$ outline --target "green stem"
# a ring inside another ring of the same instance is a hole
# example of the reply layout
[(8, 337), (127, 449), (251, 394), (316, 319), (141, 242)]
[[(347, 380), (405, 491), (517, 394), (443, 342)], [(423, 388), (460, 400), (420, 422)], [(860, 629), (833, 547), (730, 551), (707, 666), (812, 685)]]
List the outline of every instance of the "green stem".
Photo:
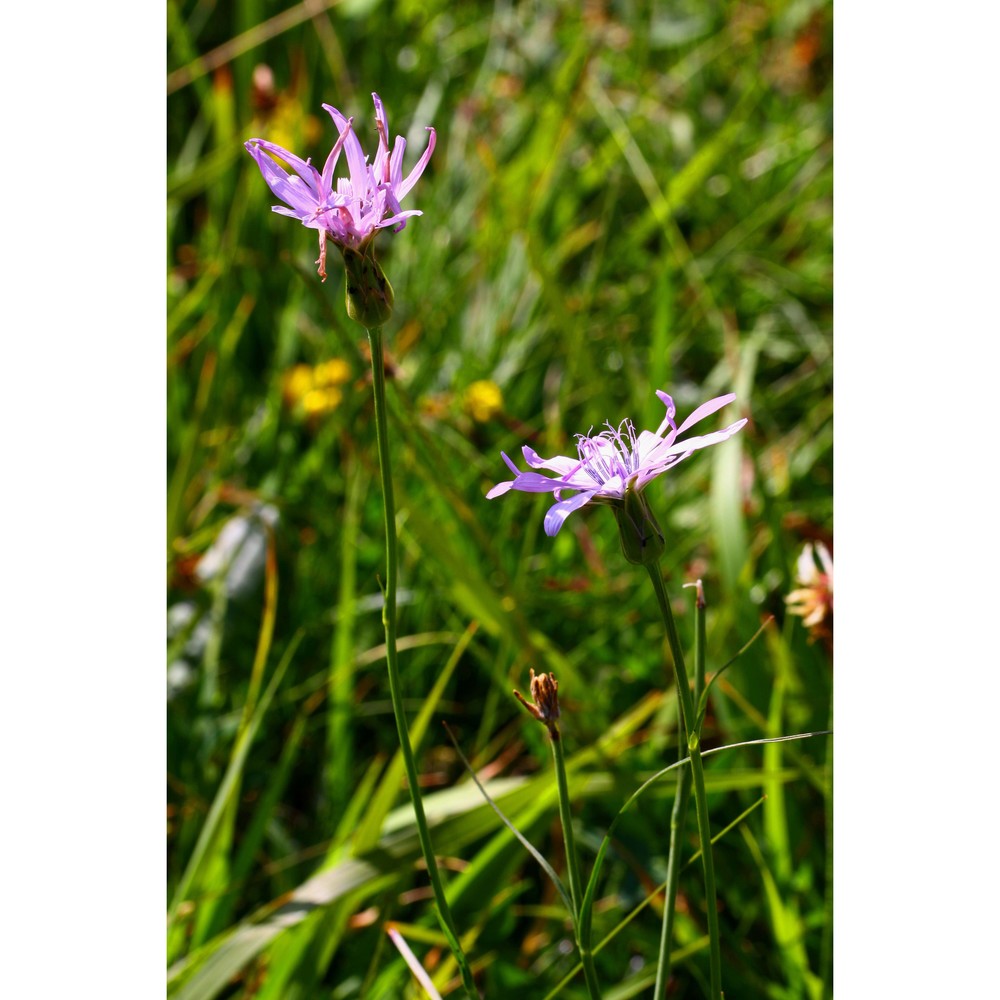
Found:
[[(673, 939), (677, 895), (679, 880), (683, 833), (686, 825), (690, 794), (690, 770), (685, 768), (679, 771), (670, 823), (670, 835), (664, 907), (654, 998), (665, 998), (671, 974), (671, 943)], [(705, 607), (700, 580), (697, 589), (696, 611), (695, 669), (695, 705), (699, 704), (705, 680), (704, 668)], [(678, 696), (678, 748), (679, 760), (686, 756), (686, 740), (681, 738), (684, 733), (681, 701)]]
[[(665, 997), (671, 974), (671, 943), (673, 939), (676, 899), (678, 889), (683, 836), (690, 796), (690, 770), (684, 767), (678, 773), (673, 807), (670, 822), (670, 834), (664, 907), (654, 998)], [(681, 721), (681, 710), (678, 702), (678, 720), (679, 760), (686, 756), (686, 747), (682, 735), (684, 731)]]
[[(819, 970), (823, 985), (821, 1000), (832, 998), (833, 964), (833, 777), (833, 739), (828, 744), (826, 765), (824, 778), (825, 800), (825, 855), (824, 922), (820, 948), (820, 963)], [(833, 705), (831, 700), (828, 729), (833, 730)]]
[(570, 880), (570, 892), (574, 911), (572, 916), (587, 988), (591, 1000), (600, 1000), (601, 996), (588, 934), (583, 930), (579, 917), (584, 895), (583, 885), (572, 825), (572, 819), (561, 737), (557, 724), (550, 722), (548, 728), (557, 778), (560, 818), (563, 831), (567, 866)]
[(721, 955), (710, 825), (700, 745), (700, 734), (694, 727), (696, 718), (692, 695), (679, 638), (663, 583), (658, 562), (646, 566), (656, 594), (674, 662), (677, 687), (685, 738), (690, 755), (706, 892), (706, 911), (710, 944), (710, 973), (711, 979), (710, 1000), (721, 1000)]
[(382, 333), (381, 326), (368, 329), (373, 380), (375, 419), (382, 487), (386, 540), (386, 577), (384, 589), (383, 620), (386, 639), (386, 655), (392, 704), (422, 851), (437, 906), (439, 920), (458, 965), (467, 995), (474, 1000), (479, 998), (468, 961), (460, 944), (435, 857), (419, 788), (418, 774), (410, 741), (403, 705), (396, 650), (396, 601), (398, 566), (394, 496), (389, 452)]
[(698, 579), (696, 586), (695, 620), (696, 624), (695, 654), (694, 703), (697, 709), (700, 704), (705, 687), (706, 677), (705, 660), (706, 638), (706, 603), (701, 579)]

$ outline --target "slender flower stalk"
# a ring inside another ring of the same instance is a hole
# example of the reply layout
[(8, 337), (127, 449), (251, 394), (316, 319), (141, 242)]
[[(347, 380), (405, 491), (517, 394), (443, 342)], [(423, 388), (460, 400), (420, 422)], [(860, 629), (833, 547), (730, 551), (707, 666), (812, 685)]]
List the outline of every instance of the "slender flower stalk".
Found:
[(584, 892), (572, 823), (572, 819), (562, 743), (558, 729), (550, 730), (550, 740), (557, 779), (559, 798), (560, 820), (564, 837), (564, 844), (570, 880), (571, 895), (576, 911), (574, 923), (586, 985), (591, 1000), (601, 1000), (601, 991), (597, 980), (593, 954), (589, 940), (583, 939), (579, 917)]
[(398, 571), (398, 561), (394, 495), (388, 442), (383, 341), (381, 327), (368, 329), (373, 379), (376, 430), (382, 486), (386, 541), (386, 577), (384, 589), (383, 620), (386, 639), (386, 653), (391, 699), (422, 851), (436, 902), (441, 926), (456, 959), (467, 996), (479, 1000), (468, 961), (461, 946), (442, 882), (433, 848), (419, 789), (418, 773), (410, 741), (403, 703), (398, 667), (396, 637), (396, 602)]
[[(721, 1000), (721, 957), (711, 836), (697, 718), (680, 643), (662, 581), (659, 559), (665, 549), (665, 539), (643, 492), (653, 480), (699, 450), (726, 441), (748, 422), (743, 418), (718, 431), (694, 437), (681, 437), (686, 430), (736, 399), (732, 393), (701, 403), (678, 427), (673, 399), (664, 391), (657, 390), (657, 395), (666, 408), (666, 415), (657, 430), (636, 432), (631, 420), (624, 420), (617, 427), (607, 422), (602, 432), (577, 436), (577, 457), (560, 456), (545, 460), (527, 445), (521, 450), (529, 468), (553, 471), (554, 477), (519, 469), (505, 453), (501, 456), (516, 478), (496, 484), (486, 495), (489, 500), (514, 490), (532, 493), (552, 493), (556, 501), (546, 514), (544, 524), (546, 535), (555, 536), (571, 513), (591, 503), (610, 506), (617, 522), (624, 557), (631, 563), (646, 567), (657, 595), (675, 666), (681, 729), (690, 759), (705, 877), (711, 970), (711, 1000)], [(679, 838), (683, 825), (683, 802), (677, 806), (668, 866), (678, 866)], [(666, 987), (662, 958), (669, 949), (670, 925), (664, 928), (661, 940), (661, 961), (658, 971), (658, 991)], [(674, 899), (678, 875), (675, 870), (673, 887), (668, 889), (668, 901)], [(576, 494), (564, 500), (563, 492)]]
[(571, 915), (587, 988), (591, 1000), (600, 1000), (601, 996), (588, 933), (585, 937), (580, 916), (584, 895), (583, 883), (573, 830), (571, 809), (561, 735), (557, 723), (560, 713), (558, 698), (558, 683), (552, 673), (536, 675), (532, 668), (530, 686), (532, 702), (527, 701), (516, 689), (513, 694), (535, 719), (546, 726), (552, 750), (557, 783), (561, 827), (563, 832), (566, 861), (570, 882), (570, 895), (574, 911)]
[[(321, 172), (310, 162), (267, 140), (255, 138), (244, 143), (272, 192), (286, 204), (272, 207), (274, 212), (297, 219), (306, 227), (317, 231), (319, 243), (318, 275), (326, 280), (326, 243), (331, 240), (344, 256), (346, 276), (346, 307), (348, 315), (367, 329), (371, 350), (375, 416), (386, 536), (386, 575), (383, 611), (390, 693), (420, 843), (436, 902), (440, 923), (457, 962), (467, 997), (479, 1000), (471, 969), (461, 946), (436, 861), (419, 787), (419, 780), (403, 706), (396, 647), (396, 603), (398, 563), (394, 497), (388, 438), (382, 325), (390, 318), (394, 302), (393, 291), (375, 256), (375, 236), (383, 229), (402, 230), (408, 218), (423, 214), (417, 210), (403, 210), (400, 203), (426, 169), (435, 146), (436, 131), (428, 126), (429, 140), (424, 152), (405, 180), (401, 172), (406, 141), (398, 136), (390, 150), (387, 116), (381, 98), (373, 92), (378, 148), (370, 164), (353, 129), (353, 118), (347, 118), (334, 107), (324, 104), (339, 133)], [(349, 176), (335, 180), (334, 175), (342, 151), (346, 158)]]
[[(673, 939), (683, 840), (691, 789), (691, 770), (683, 766), (678, 772), (674, 801), (670, 821), (670, 833), (664, 906), (654, 996), (658, 1000), (665, 997), (671, 974), (671, 946)], [(684, 730), (680, 720), (680, 708), (678, 704), (678, 759), (682, 760), (687, 756), (685, 744), (680, 738)]]
[(686, 584), (685, 587), (694, 587), (696, 591), (695, 614), (696, 631), (695, 642), (695, 659), (694, 702), (696, 707), (700, 704), (706, 681), (705, 659), (706, 643), (706, 603), (702, 579), (698, 579), (694, 584)]
[(700, 743), (700, 733), (697, 727), (696, 712), (680, 642), (658, 564), (652, 563), (646, 567), (657, 597), (673, 659), (684, 734), (690, 756), (706, 893), (706, 904), (710, 951), (710, 1000), (721, 1000), (721, 954), (710, 824)]
[[(670, 837), (665, 888), (665, 899), (654, 998), (665, 998), (671, 972), (671, 953), (683, 838), (690, 796), (690, 769), (682, 768), (678, 773), (677, 783), (670, 824)], [(705, 604), (702, 583), (699, 579), (696, 584), (697, 592), (696, 606), (695, 679), (694, 704), (698, 706), (704, 685), (705, 617)], [(680, 697), (678, 695), (678, 759), (683, 760), (686, 756)]]

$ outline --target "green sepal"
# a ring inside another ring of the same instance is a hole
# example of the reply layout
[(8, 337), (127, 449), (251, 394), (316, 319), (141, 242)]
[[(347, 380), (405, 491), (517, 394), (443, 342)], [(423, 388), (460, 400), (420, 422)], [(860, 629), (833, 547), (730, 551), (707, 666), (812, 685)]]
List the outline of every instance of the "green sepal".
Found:
[(346, 269), (345, 297), (348, 315), (367, 329), (381, 326), (391, 317), (394, 301), (393, 290), (374, 255), (374, 239), (357, 248), (341, 247)]
[(657, 562), (665, 548), (664, 536), (643, 494), (627, 487), (621, 505), (615, 504), (613, 509), (619, 530), (623, 554), (628, 562), (638, 565), (650, 565)]

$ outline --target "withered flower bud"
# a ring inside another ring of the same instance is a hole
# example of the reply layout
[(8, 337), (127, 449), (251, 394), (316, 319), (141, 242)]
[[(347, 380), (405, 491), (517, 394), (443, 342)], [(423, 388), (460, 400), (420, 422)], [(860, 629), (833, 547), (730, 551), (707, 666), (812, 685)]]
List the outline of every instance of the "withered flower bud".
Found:
[(547, 727), (553, 739), (557, 739), (559, 734), (556, 721), (560, 716), (558, 697), (558, 682), (553, 673), (536, 675), (532, 668), (530, 669), (530, 692), (533, 704), (528, 702), (517, 690), (513, 692), (516, 698), (535, 719)]

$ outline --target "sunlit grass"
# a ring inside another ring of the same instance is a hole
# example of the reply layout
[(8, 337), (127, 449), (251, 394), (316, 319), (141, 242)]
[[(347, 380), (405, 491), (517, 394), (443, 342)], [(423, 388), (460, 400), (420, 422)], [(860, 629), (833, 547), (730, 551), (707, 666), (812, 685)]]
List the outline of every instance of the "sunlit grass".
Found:
[[(648, 492), (667, 540), (663, 563), (683, 643), (694, 640), (689, 580), (706, 581), (709, 675), (731, 659), (770, 613), (778, 620), (715, 684), (705, 730), (706, 747), (830, 727), (831, 657), (784, 608), (804, 540), (829, 540), (832, 523), (832, 187), (830, 5), (770, 3), (641, 6), (341, 2), (315, 12), (252, 1), (231, 6), (189, 2), (170, 5), (168, 215), (168, 575), (171, 610), (168, 806), (171, 996), (417, 997), (418, 986), (384, 929), (393, 920), (443, 996), (458, 985), (430, 908), (386, 689), (378, 579), (385, 558), (365, 335), (345, 318), (340, 274), (318, 282), (314, 233), (269, 211), (273, 200), (241, 142), (256, 134), (321, 160), (335, 137), (323, 101), (367, 121), (376, 88), (418, 155), (426, 123), (438, 128), (439, 148), (410, 201), (425, 213), (379, 246), (397, 301), (386, 332), (400, 546), (400, 669), (436, 848), (442, 856), (456, 920), (485, 996), (545, 996), (574, 966), (571, 929), (559, 897), (532, 859), (484, 802), (440, 729), (444, 718), (500, 809), (566, 877), (546, 735), (510, 696), (533, 668), (558, 676), (577, 841), (587, 873), (612, 820), (641, 783), (676, 759), (676, 702), (649, 583), (622, 561), (613, 517), (576, 513), (554, 541), (540, 529), (548, 498), (486, 503), (485, 492), (508, 474), (499, 456), (528, 441), (543, 454), (566, 454), (575, 432), (625, 417), (655, 427), (655, 387), (670, 390), (683, 414), (708, 397), (734, 390), (750, 425), (725, 447), (683, 463)], [(831, 996), (826, 738), (706, 757), (708, 803), (716, 831), (768, 796), (715, 846), (725, 986), (728, 996)], [(595, 956), (605, 996), (649, 995), (655, 965), (673, 783), (666, 777), (618, 822), (592, 912), (597, 943), (651, 895), (651, 903)], [(674, 968), (680, 998), (705, 995), (704, 889), (695, 864), (682, 873)], [(229, 568), (206, 579), (204, 557), (234, 517), (243, 517), (243, 548)], [(583, 996), (578, 977), (560, 995)]]

